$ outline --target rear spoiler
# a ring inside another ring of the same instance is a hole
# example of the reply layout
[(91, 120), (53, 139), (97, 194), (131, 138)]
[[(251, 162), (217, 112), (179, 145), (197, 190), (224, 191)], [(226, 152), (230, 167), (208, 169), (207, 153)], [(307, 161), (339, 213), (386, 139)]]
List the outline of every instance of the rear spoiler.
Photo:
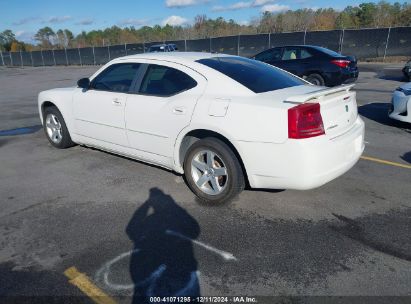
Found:
[(319, 97), (322, 97), (344, 91), (348, 92), (349, 90), (355, 86), (355, 84), (351, 84), (347, 85), (343, 85), (332, 88), (329, 88), (316, 91), (302, 95), (296, 95), (289, 97), (285, 100), (285, 102), (296, 103), (304, 103), (308, 102), (313, 99), (315, 99)]

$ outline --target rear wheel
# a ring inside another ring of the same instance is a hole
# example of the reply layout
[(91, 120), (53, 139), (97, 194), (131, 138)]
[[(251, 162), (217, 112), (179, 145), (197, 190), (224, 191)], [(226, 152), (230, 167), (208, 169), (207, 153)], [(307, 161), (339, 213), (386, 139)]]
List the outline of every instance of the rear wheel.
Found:
[(184, 172), (187, 183), (190, 188), (202, 202), (213, 204), (220, 204), (229, 201), (239, 194), (245, 187), (244, 175), (238, 159), (231, 149), (221, 140), (214, 138), (205, 138), (194, 143), (187, 152), (184, 163)]
[(314, 85), (320, 86), (324, 86), (325, 82), (323, 77), (320, 74), (314, 73), (307, 76), (306, 80)]
[(46, 135), (49, 141), (54, 147), (62, 149), (70, 147), (74, 145), (72, 141), (66, 125), (64, 120), (60, 112), (57, 108), (53, 106), (54, 107), (47, 107), (44, 111), (44, 120), (43, 127)]

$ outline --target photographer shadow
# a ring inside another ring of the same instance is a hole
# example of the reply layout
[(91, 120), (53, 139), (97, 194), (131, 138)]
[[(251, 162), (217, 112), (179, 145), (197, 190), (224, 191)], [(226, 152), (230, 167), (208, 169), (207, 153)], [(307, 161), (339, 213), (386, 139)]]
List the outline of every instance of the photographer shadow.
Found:
[(190, 296), (200, 296), (200, 290), (197, 272), (197, 262), (193, 253), (192, 240), (196, 239), (200, 232), (200, 228), (196, 220), (186, 211), (175, 203), (172, 197), (167, 195), (157, 188), (151, 188), (148, 200), (135, 212), (126, 229), (127, 236), (134, 242), (134, 249), (130, 261), (130, 272), (134, 285), (133, 303), (149, 303), (149, 297)]

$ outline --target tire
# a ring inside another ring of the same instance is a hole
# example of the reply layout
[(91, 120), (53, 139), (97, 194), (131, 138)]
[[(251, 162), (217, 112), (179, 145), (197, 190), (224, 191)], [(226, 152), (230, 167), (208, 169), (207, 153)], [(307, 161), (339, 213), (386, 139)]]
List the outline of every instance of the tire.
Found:
[(324, 78), (319, 74), (315, 73), (308, 75), (306, 79), (309, 82), (315, 85), (322, 86), (326, 85), (325, 84)]
[(184, 173), (185, 179), (189, 187), (195, 195), (199, 198), (200, 202), (212, 205), (215, 205), (230, 201), (238, 195), (245, 188), (245, 183), (243, 171), (240, 163), (236, 156), (227, 144), (217, 138), (209, 137), (197, 141), (188, 149), (184, 162)]
[(49, 107), (45, 108), (44, 112), (43, 127), (45, 134), (47, 138), (52, 145), (57, 148), (62, 149), (68, 148), (75, 145), (71, 139), (70, 135), (64, 120), (60, 112), (57, 108), (53, 106), (54, 107)]

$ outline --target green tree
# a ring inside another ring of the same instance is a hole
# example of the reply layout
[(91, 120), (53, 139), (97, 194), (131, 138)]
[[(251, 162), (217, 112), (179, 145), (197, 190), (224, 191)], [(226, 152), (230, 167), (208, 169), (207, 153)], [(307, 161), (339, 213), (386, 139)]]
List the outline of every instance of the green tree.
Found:
[(16, 41), (15, 34), (10, 30), (8, 29), (0, 33), (0, 46), (3, 50), (8, 51), (10, 51), (12, 43), (15, 41)]
[(41, 46), (47, 48), (52, 47), (53, 45), (53, 41), (55, 38), (55, 34), (53, 30), (50, 27), (46, 26), (46, 27), (39, 29), (35, 36), (34, 35), (35, 40), (39, 41)]

